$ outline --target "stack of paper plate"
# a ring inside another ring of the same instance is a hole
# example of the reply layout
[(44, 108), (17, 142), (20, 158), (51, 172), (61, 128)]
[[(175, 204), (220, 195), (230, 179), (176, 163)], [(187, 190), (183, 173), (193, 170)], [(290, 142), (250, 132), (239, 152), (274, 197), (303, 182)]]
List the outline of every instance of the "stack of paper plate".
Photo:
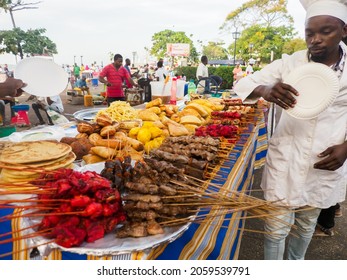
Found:
[(67, 87), (68, 81), (68, 76), (61, 66), (48, 59), (35, 57), (31, 57), (24, 59), (18, 63), (14, 72), (15, 78), (23, 80), (27, 85), (24, 89), (27, 93), (31, 94), (36, 96), (47, 97), (58, 95), (64, 91)]
[(292, 86), (299, 92), (299, 96), (295, 97), (297, 99), (297, 103), (294, 108), (287, 109), (286, 112), (293, 117), (300, 119), (311, 119), (316, 117), (330, 106), (334, 101), (339, 92), (339, 81), (337, 75), (330, 67), (320, 63), (311, 63), (298, 67), (285, 78), (284, 82)]

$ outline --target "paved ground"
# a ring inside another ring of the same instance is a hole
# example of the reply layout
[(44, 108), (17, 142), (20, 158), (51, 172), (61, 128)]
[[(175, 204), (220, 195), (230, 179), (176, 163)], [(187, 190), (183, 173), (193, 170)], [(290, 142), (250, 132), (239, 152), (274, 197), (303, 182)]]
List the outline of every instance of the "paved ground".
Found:
[[(343, 216), (335, 219), (335, 235), (332, 237), (314, 237), (309, 247), (306, 255), (306, 259), (311, 260), (347, 260), (347, 207), (347, 203), (346, 201), (341, 204), (343, 213)], [(242, 239), (239, 257), (240, 260), (263, 260), (263, 235), (258, 233), (245, 232)], [(255, 171), (253, 187), (254, 192), (252, 194), (257, 197), (262, 197), (262, 193), (259, 188), (262, 171), (261, 169)], [(246, 228), (249, 229), (263, 230), (263, 225), (262, 221), (256, 220), (249, 220), (246, 224)]]
[[(313, 260), (347, 260), (347, 202), (342, 203), (343, 217), (336, 219), (335, 234), (333, 237), (317, 237), (313, 239), (307, 252), (306, 259)], [(242, 239), (239, 259), (244, 260), (263, 260), (263, 234), (245, 232)], [(65, 110), (65, 114), (72, 114), (77, 111), (82, 109), (86, 109), (83, 104), (81, 105), (73, 105), (68, 102), (68, 96), (65, 94), (61, 94)], [(254, 190), (253, 195), (259, 197), (263, 197), (259, 187), (262, 170), (255, 170), (255, 175), (253, 187)], [(253, 229), (262, 230), (262, 222), (257, 220), (250, 220), (246, 222), (246, 228)], [(100, 94), (103, 90), (103, 86), (101, 85), (95, 88), (91, 87), (91, 92), (94, 94)], [(32, 109), (29, 112), (29, 117), (32, 123), (36, 123), (37, 121), (36, 117)], [(25, 93), (19, 100), (21, 104), (31, 104), (31, 102), (25, 102), (28, 96)], [(18, 130), (29, 129), (27, 128), (18, 128)], [(68, 119), (72, 116), (67, 115)], [(96, 107), (100, 107), (103, 105), (98, 105)], [(10, 114), (7, 109), (7, 114)]]

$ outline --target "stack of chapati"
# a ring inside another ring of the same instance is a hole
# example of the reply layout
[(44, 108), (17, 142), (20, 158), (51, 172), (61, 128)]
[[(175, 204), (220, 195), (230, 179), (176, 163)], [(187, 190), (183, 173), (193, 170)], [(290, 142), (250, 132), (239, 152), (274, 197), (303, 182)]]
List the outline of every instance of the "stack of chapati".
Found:
[(76, 157), (69, 145), (58, 142), (46, 140), (47, 141), (35, 141), (18, 143), (4, 149), (0, 156), (0, 166), (2, 169), (0, 175), (1, 181), (14, 183), (19, 182), (27, 182), (38, 177), (42, 172), (55, 170), (61, 168), (68, 168), (72, 167), (72, 164)]

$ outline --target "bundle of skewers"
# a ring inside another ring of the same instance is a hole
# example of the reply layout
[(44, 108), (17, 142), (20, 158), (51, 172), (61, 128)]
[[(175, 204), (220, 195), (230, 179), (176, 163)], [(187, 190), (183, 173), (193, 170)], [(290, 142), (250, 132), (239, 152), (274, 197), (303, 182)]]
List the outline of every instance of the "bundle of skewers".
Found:
[[(142, 161), (137, 161), (134, 166), (130, 171), (130, 175), (125, 178), (121, 175), (112, 174), (118, 178), (117, 181), (126, 179), (123, 185), (124, 188), (121, 194), (123, 202), (123, 207), (126, 214), (126, 220), (120, 228), (116, 229), (116, 238), (134, 237), (138, 238), (165, 233), (165, 227), (180, 226), (189, 223), (207, 223), (216, 218), (229, 219), (226, 216), (233, 213), (239, 213), (243, 211), (248, 211), (248, 218), (263, 218), (280, 213), (282, 209), (274, 204), (260, 199), (255, 198), (243, 193), (227, 190), (225, 186), (198, 179), (188, 176), (184, 173), (184, 168), (179, 168), (168, 162), (154, 158), (147, 157)], [(110, 160), (106, 165), (104, 170), (112, 171), (110, 166), (120, 164)]]
[[(26, 218), (36, 222), (29, 227), (20, 230), (24, 232), (29, 231), (21, 236), (22, 239), (33, 238), (40, 236), (50, 240), (43, 244), (54, 243), (67, 248), (79, 246), (84, 242), (93, 242), (98, 239), (103, 238), (105, 234), (114, 231), (117, 224), (125, 221), (125, 214), (123, 210), (119, 191), (111, 186), (111, 182), (94, 172), (88, 171), (83, 173), (72, 170), (63, 168), (58, 170), (41, 174), (41, 176), (30, 182), (21, 185), (17, 184), (6, 183), (6, 191), (0, 192), (4, 196), (11, 194), (31, 194), (31, 197), (27, 199), (3, 199), (0, 203), (0, 209), (7, 208), (20, 208), (22, 213), (8, 215), (0, 218), (0, 223), (9, 220), (17, 218)], [(13, 237), (0, 241), (0, 245), (14, 241)], [(12, 233), (7, 233), (0, 237), (4, 237)], [(1, 182), (1, 186), (5, 184)]]

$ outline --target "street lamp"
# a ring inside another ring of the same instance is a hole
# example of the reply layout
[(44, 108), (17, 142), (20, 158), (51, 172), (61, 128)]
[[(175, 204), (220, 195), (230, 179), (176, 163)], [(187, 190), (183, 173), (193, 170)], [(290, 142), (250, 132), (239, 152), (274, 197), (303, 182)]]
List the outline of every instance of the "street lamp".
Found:
[(235, 41), (234, 44), (234, 52), (233, 63), (235, 66), (236, 51), (236, 47), (237, 39), (239, 39), (240, 32), (237, 31), (237, 28), (235, 32), (232, 32), (232, 36)]
[(81, 56), (81, 66), (83, 63), (83, 59), (82, 61), (83, 57), (81, 54), (80, 58)]
[(252, 53), (254, 45), (255, 44), (250, 43), (252, 44), (249, 44), (250, 54), (250, 58), (252, 58)]
[(74, 55), (74, 65), (76, 62), (76, 55)]
[(137, 52), (135, 51), (132, 52), (133, 58), (133, 63), (132, 67), (134, 67), (135, 63), (135, 59)]

